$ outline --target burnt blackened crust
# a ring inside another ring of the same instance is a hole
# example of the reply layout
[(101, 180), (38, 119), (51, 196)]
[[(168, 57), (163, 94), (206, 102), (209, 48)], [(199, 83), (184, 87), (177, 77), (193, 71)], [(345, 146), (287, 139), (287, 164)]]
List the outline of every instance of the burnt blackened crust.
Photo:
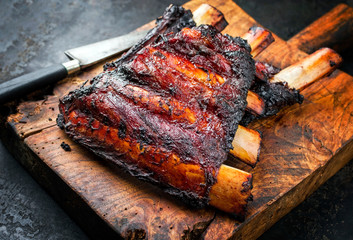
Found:
[(259, 116), (247, 111), (241, 121), (241, 124), (246, 126), (247, 125), (254, 120), (266, 117), (275, 115), (283, 108), (297, 103), (301, 104), (303, 102), (304, 98), (299, 92), (298, 90), (289, 88), (287, 83), (278, 82), (274, 83), (265, 82), (257, 81), (251, 88), (252, 91), (256, 93), (264, 100), (265, 106), (265, 110), (263, 114)]
[(232, 40), (233, 43), (243, 48), (248, 52), (250, 53), (251, 52), (251, 48), (250, 46), (246, 40), (240, 37), (231, 37), (230, 35), (226, 34), (225, 35), (225, 36)]
[(250, 124), (253, 121), (257, 119), (261, 118), (261, 116), (258, 116), (254, 114), (254, 113), (247, 110), (246, 110), (240, 122), (240, 123), (242, 126), (246, 126)]
[(70, 145), (66, 144), (68, 143), (62, 142), (60, 146), (62, 146), (60, 147), (66, 151), (71, 151), (71, 149)]
[(296, 103), (302, 103), (304, 98), (297, 89), (289, 89), (287, 83), (277, 82), (279, 83), (256, 83), (252, 90), (265, 100), (266, 107), (266, 111), (264, 115), (265, 117), (277, 114), (280, 110), (286, 106), (292, 105)]
[(58, 114), (58, 116), (56, 120), (57, 126), (62, 130), (64, 129), (64, 125), (65, 121), (63, 116), (62, 114)]
[(248, 111), (245, 112), (244, 116), (241, 120), (240, 124), (246, 126), (254, 120), (270, 116), (275, 115), (283, 108), (297, 103), (302, 104), (304, 97), (295, 89), (290, 89), (286, 83), (279, 82), (275, 83), (270, 83), (269, 81), (274, 75), (278, 73), (281, 69), (264, 62), (255, 62), (256, 69), (255, 80), (250, 89), (252, 91), (256, 93), (264, 100), (265, 106), (265, 112), (261, 115), (257, 115), (252, 112)]
[(189, 10), (187, 10), (180, 6), (175, 5), (171, 5), (171, 6), (167, 8), (164, 14), (156, 20), (156, 26), (159, 26), (166, 25), (167, 29), (163, 32), (158, 33), (161, 34), (167, 34), (171, 32), (178, 32), (182, 29), (186, 27), (192, 27), (196, 26), (196, 23), (194, 22), (192, 12)]

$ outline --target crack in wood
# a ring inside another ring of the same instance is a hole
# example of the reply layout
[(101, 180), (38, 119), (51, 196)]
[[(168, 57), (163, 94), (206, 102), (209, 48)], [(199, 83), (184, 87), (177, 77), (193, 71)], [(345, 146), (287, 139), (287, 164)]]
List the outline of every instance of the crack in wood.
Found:
[(46, 129), (53, 127), (54, 127), (57, 125), (55, 124), (51, 125), (50, 125), (46, 127), (44, 127), (41, 129), (36, 130), (32, 131), (29, 131), (29, 132), (22, 135), (21, 138), (24, 140), (29, 137), (31, 136), (39, 133)]

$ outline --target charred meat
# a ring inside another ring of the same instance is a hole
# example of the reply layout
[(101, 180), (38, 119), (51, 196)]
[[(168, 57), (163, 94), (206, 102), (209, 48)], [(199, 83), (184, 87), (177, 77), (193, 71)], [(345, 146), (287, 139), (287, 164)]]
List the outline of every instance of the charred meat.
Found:
[(255, 93), (263, 100), (265, 104), (264, 111), (261, 115), (257, 115), (250, 111), (246, 111), (244, 116), (240, 123), (245, 126), (249, 124), (253, 120), (275, 115), (283, 108), (297, 103), (301, 104), (304, 98), (297, 89), (289, 88), (285, 82), (281, 82), (271, 83), (269, 80), (276, 74), (282, 70), (267, 63), (257, 61), (255, 64), (256, 68), (255, 80), (250, 88), (251, 91)]
[[(220, 34), (214, 27), (203, 25), (195, 28), (188, 12), (179, 7), (170, 7), (162, 18), (158, 19), (156, 27), (144, 39), (118, 60), (105, 66), (105, 71), (77, 90), (60, 99), (60, 112), (59, 121), (69, 136), (98, 155), (121, 166), (134, 176), (157, 184), (163, 187), (165, 191), (182, 199), (197, 207), (202, 207), (208, 204), (210, 199), (209, 192), (217, 181), (217, 176), (222, 164), (227, 158), (237, 127), (246, 107), (246, 96), (255, 75), (255, 64), (250, 54), (250, 49), (245, 40)], [(239, 170), (239, 175), (245, 176), (238, 193), (243, 197), (232, 211), (236, 214), (244, 215), (246, 203), (250, 198), (251, 174)]]

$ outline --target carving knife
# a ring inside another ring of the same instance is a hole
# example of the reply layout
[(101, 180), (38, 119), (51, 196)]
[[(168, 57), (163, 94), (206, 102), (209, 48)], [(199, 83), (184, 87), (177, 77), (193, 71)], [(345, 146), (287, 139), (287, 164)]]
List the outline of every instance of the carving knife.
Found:
[(120, 53), (130, 48), (146, 35), (149, 30), (144, 30), (142, 31), (134, 31), (124, 35), (106, 40), (83, 46), (65, 51), (65, 53), (71, 60), (62, 64), (58, 64), (29, 73), (0, 84), (0, 103), (4, 103), (17, 97), (21, 97), (25, 94), (63, 79), (70, 74), (77, 72), (107, 58)]

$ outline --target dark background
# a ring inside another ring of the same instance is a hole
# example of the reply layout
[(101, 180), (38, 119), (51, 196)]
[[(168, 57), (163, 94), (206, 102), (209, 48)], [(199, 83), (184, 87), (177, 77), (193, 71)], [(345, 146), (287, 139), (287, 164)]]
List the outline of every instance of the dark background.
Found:
[[(53, 0), (47, 1), (17, 0), (15, 1), (0, 1), (0, 83), (18, 76), (52, 64), (68, 61), (62, 51), (75, 47), (127, 33), (159, 16), (170, 3), (182, 4), (186, 1), (159, 0), (131, 1), (86, 0), (66, 1)], [(85, 234), (28, 174), (8, 152), (0, 141), (0, 239), (88, 239)], [(322, 186), (311, 196), (266, 232), (260, 239), (353, 239), (353, 160)], [(289, 1), (252, 1), (240, 0), (235, 2), (260, 23), (274, 32), (284, 39), (287, 40), (313, 21), (341, 2), (353, 6), (353, 0), (345, 1), (326, 0), (322, 1), (307, 1), (303, 0)], [(353, 49), (341, 53), (345, 60), (341, 69), (353, 75)]]

